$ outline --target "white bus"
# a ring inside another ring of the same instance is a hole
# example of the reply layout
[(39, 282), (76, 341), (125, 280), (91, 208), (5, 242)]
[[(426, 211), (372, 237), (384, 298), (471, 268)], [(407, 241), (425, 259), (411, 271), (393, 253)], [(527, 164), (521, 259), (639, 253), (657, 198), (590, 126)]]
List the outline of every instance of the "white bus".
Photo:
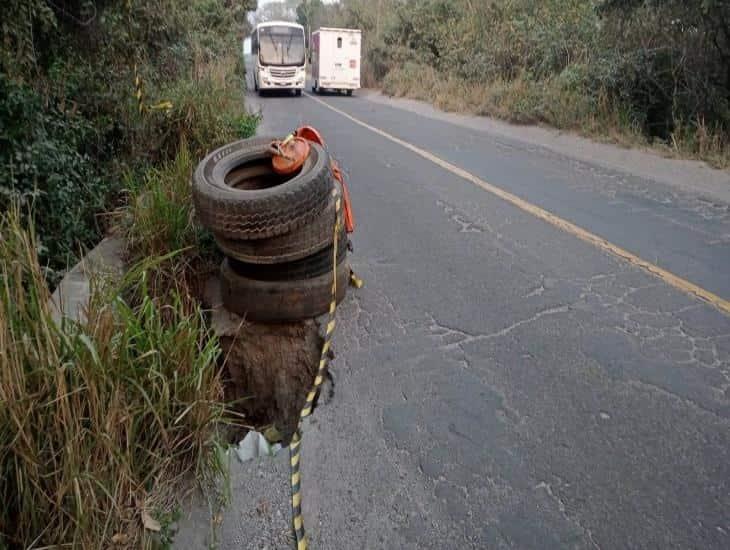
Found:
[(251, 38), (251, 51), (254, 62), (254, 86), (256, 91), (260, 93), (264, 90), (294, 90), (297, 95), (301, 95), (306, 80), (305, 35), (303, 26), (294, 23), (274, 21), (257, 24)]
[(321, 28), (312, 34), (311, 43), (311, 60), (313, 84), (312, 90), (316, 93), (324, 89), (330, 89), (344, 91), (349, 95), (360, 88), (361, 66), (361, 31), (356, 29), (332, 28)]

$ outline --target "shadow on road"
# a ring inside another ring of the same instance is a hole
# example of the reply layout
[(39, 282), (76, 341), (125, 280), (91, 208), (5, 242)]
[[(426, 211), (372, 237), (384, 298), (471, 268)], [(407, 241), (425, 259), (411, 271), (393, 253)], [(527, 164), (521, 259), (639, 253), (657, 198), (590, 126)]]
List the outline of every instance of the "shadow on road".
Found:
[(253, 91), (252, 87), (251, 90), (254, 94), (258, 94), (261, 97), (295, 97), (296, 95), (294, 91), (289, 89), (279, 90), (261, 90), (257, 92)]

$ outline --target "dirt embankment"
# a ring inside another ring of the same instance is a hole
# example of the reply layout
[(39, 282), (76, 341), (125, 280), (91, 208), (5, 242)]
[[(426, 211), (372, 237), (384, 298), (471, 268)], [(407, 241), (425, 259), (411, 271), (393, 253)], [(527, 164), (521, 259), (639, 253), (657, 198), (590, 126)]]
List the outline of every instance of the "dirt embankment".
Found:
[(296, 429), (300, 413), (308, 391), (312, 386), (320, 357), (322, 342), (319, 326), (316, 320), (271, 324), (250, 322), (220, 307), (220, 291), (217, 279), (212, 279), (206, 291), (206, 301), (212, 312), (212, 327), (220, 339), (227, 372), (226, 400), (239, 412), (245, 415), (245, 422), (257, 428), (275, 426), (286, 443)]

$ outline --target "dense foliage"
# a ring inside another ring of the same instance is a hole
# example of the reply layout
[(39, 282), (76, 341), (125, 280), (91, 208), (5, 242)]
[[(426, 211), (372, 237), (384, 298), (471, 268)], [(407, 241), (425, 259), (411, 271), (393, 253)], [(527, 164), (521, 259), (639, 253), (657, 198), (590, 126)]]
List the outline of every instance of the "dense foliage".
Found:
[[(35, 216), (42, 263), (47, 266), (51, 281), (75, 259), (82, 247), (94, 245), (104, 227), (99, 214), (119, 198), (121, 173), (144, 170), (147, 165), (174, 158), (181, 134), (196, 155), (249, 124), (242, 109), (242, 65), (225, 67), (232, 73), (223, 75), (210, 69), (219, 59), (240, 54), (240, 39), (247, 30), (246, 12), (256, 3), (231, 0), (53, 0), (11, 0), (3, 6), (0, 49), (0, 210), (6, 210), (13, 199), (30, 206)], [(142, 101), (151, 107), (163, 99), (172, 103), (172, 108), (138, 112), (134, 75), (141, 76)], [(231, 94), (235, 94), (238, 108), (234, 110)]]
[[(0, 50), (0, 503), (0, 548), (169, 548), (171, 532), (165, 527), (177, 500), (179, 484), (221, 473), (220, 430), (232, 421), (223, 403), (218, 341), (208, 329), (197, 298), (195, 275), (211, 253), (210, 239), (195, 222), (190, 195), (190, 176), (198, 158), (214, 146), (255, 133), (258, 118), (244, 111), (240, 39), (247, 30), (246, 11), (253, 3), (230, 0), (10, 0), (3, 4)], [(84, 247), (95, 245), (109, 222), (127, 240), (130, 269), (121, 282), (108, 281), (98, 272), (91, 282), (91, 297), (82, 320), (59, 319), (50, 304), (49, 279), (53, 284)]]
[(366, 79), (382, 84), (387, 92), (431, 99), (447, 108), (467, 108), (479, 113), (499, 115), (519, 122), (543, 122), (557, 126), (606, 132), (608, 128), (669, 144), (682, 153), (707, 158), (721, 164), (729, 163), (728, 136), (730, 129), (730, 1), (717, 0), (343, 0), (336, 4), (325, 4), (319, 0), (302, 0), (297, 11), (299, 21), (315, 28), (321, 25), (355, 26), (363, 29), (366, 42)]

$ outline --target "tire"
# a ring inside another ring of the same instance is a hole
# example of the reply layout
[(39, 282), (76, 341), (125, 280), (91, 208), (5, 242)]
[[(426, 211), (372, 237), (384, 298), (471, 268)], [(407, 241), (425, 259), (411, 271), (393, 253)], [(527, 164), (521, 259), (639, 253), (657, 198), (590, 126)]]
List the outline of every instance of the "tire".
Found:
[[(228, 256), (228, 264), (233, 273), (251, 279), (259, 281), (285, 281), (307, 279), (324, 275), (333, 271), (333, 265), (334, 245), (329, 246), (312, 255), (293, 262), (278, 264), (254, 264), (238, 261)], [(337, 261), (338, 265), (346, 259), (347, 253), (347, 242), (338, 240)]]
[[(250, 240), (238, 240), (230, 239), (214, 234), (218, 246), (225, 255), (241, 262), (257, 264), (275, 264), (295, 261), (312, 255), (331, 245), (334, 239), (335, 205), (335, 198), (331, 197), (325, 209), (308, 224), (281, 235), (264, 239)], [(341, 231), (338, 237), (339, 242), (346, 242), (347, 235), (343, 224)]]
[(348, 89), (346, 93), (347, 93), (347, 96), (352, 97), (353, 95), (353, 91), (352, 89)]
[(296, 89), (295, 92), (295, 94), (297, 97), (301, 97), (302, 95), (302, 90), (300, 89)]
[(260, 137), (235, 142), (210, 153), (198, 166), (193, 177), (193, 198), (197, 214), (202, 224), (218, 236), (227, 239), (264, 239), (284, 234), (310, 223), (327, 207), (332, 187), (332, 178), (327, 152), (320, 146), (312, 142), (309, 156), (299, 173), (288, 179), (274, 173), (270, 161), (269, 143), (275, 138)]
[[(316, 277), (287, 281), (260, 281), (234, 273), (226, 258), (221, 267), (221, 280), (222, 302), (226, 309), (251, 321), (272, 322), (292, 321), (317, 317), (327, 312), (332, 298), (332, 276), (330, 272)], [(347, 261), (342, 261), (337, 268), (337, 289), (336, 302), (341, 302), (346, 293), (350, 270)]]

